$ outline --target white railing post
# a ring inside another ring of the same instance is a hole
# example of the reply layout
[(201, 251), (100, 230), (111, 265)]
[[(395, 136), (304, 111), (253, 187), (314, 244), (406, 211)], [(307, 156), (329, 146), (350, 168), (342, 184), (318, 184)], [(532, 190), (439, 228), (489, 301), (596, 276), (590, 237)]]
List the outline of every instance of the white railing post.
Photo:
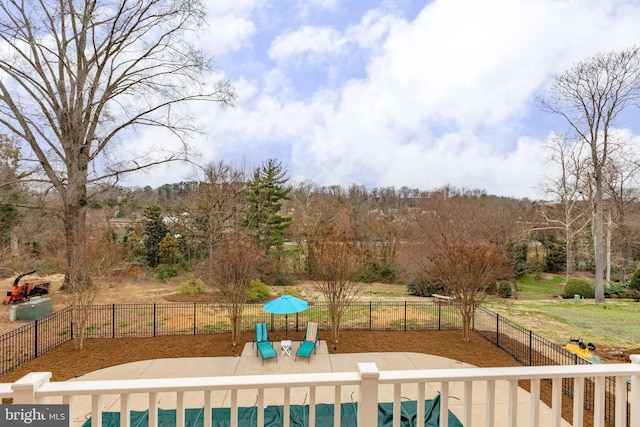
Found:
[(378, 425), (378, 399), (379, 379), (380, 373), (375, 363), (358, 363), (358, 367), (361, 379), (360, 386), (360, 399), (358, 407), (358, 426), (363, 427)]
[(32, 372), (19, 379), (12, 385), (13, 397), (13, 404), (44, 404), (48, 403), (48, 398), (42, 398), (36, 399), (35, 393), (44, 383), (48, 383), (52, 375), (50, 372)]
[[(630, 427), (640, 427), (640, 406), (636, 403), (640, 401), (640, 374), (631, 376), (631, 391), (630, 396), (631, 408)], [(640, 365), (640, 355), (631, 355), (630, 357), (631, 363), (638, 364)]]

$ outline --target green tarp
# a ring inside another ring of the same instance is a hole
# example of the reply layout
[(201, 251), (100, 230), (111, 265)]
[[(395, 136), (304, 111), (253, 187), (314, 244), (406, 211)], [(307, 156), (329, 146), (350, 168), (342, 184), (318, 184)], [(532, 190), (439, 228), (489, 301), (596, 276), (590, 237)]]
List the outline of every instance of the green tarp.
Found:
[[(290, 405), (290, 427), (302, 427), (308, 425), (309, 405)], [(438, 395), (435, 399), (425, 401), (425, 427), (438, 427), (439, 421), (440, 400)], [(316, 404), (316, 426), (333, 427), (334, 404)], [(403, 401), (401, 405), (401, 426), (411, 427), (416, 426), (416, 417), (417, 405), (416, 401)], [(348, 427), (357, 427), (357, 403), (342, 403), (340, 407), (341, 413), (341, 426)], [(274, 427), (283, 425), (283, 416), (284, 410), (282, 406), (267, 406), (264, 412), (265, 426)], [(238, 424), (242, 426), (257, 426), (257, 407), (240, 407), (238, 411)], [(393, 414), (393, 403), (379, 403), (378, 408), (378, 427), (392, 426)], [(230, 408), (212, 408), (212, 427), (228, 427), (230, 423)], [(204, 425), (203, 420), (204, 411), (201, 407), (193, 409), (186, 409), (185, 418), (187, 427), (200, 427)], [(176, 423), (176, 411), (159, 409), (158, 414), (158, 427), (174, 427)], [(131, 427), (148, 427), (148, 411), (131, 411), (130, 417)], [(103, 412), (103, 427), (120, 427), (120, 412)], [(449, 411), (448, 419), (450, 427), (463, 427), (456, 416)], [(90, 427), (92, 419), (88, 419), (82, 427)]]

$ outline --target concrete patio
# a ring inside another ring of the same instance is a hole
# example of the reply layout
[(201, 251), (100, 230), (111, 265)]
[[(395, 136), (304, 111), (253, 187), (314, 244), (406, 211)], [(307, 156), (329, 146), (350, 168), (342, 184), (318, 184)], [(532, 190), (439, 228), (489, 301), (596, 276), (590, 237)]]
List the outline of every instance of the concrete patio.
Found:
[[(329, 354), (326, 342), (321, 341), (317, 348), (317, 354), (312, 354), (311, 359), (299, 358), (296, 362), (294, 356), (300, 342), (292, 342), (292, 356), (282, 356), (279, 341), (273, 344), (278, 353), (278, 360), (270, 359), (263, 362), (250, 342), (246, 344), (241, 355), (236, 357), (187, 358), (157, 359), (124, 364), (88, 373), (71, 381), (116, 380), (166, 378), (181, 378), (258, 375), (270, 375), (357, 371), (359, 362), (374, 362), (380, 371), (460, 368), (472, 368), (472, 365), (441, 357), (418, 353), (403, 352), (383, 353)], [(498, 381), (496, 385), (496, 426), (506, 426), (508, 414), (508, 383)], [(485, 391), (483, 387), (475, 387), (473, 393), (473, 419), (475, 425), (485, 425)], [(79, 426), (91, 416), (91, 398), (80, 396), (74, 399), (74, 425)], [(449, 409), (462, 420), (462, 406), (460, 402), (463, 391), (463, 383), (451, 383), (448, 395)], [(529, 395), (521, 388), (518, 392), (518, 425), (528, 425), (529, 415)], [(267, 389), (264, 398), (265, 405), (282, 405), (284, 401), (283, 389)], [(256, 390), (241, 390), (238, 394), (238, 406), (251, 407), (256, 404)], [(291, 388), (291, 405), (308, 404), (308, 388)], [(230, 407), (229, 392), (215, 391), (210, 394), (213, 407)], [(120, 395), (105, 395), (102, 400), (102, 407), (105, 412), (120, 410)], [(159, 393), (158, 406), (165, 409), (176, 408), (176, 393)], [(317, 390), (316, 403), (334, 403), (334, 388), (328, 387)], [(343, 386), (340, 391), (342, 402), (358, 401), (359, 391), (357, 387)], [(149, 403), (147, 395), (131, 395), (131, 410), (147, 410)], [(189, 393), (186, 397), (187, 407), (192, 408), (204, 407), (203, 393)], [(393, 402), (393, 387), (382, 385), (379, 390), (381, 402)], [(403, 399), (415, 400), (418, 394), (417, 387), (408, 385), (402, 388)], [(430, 400), (439, 393), (439, 384), (427, 383), (425, 397)], [(551, 410), (545, 406), (541, 414), (541, 425), (550, 425)]]

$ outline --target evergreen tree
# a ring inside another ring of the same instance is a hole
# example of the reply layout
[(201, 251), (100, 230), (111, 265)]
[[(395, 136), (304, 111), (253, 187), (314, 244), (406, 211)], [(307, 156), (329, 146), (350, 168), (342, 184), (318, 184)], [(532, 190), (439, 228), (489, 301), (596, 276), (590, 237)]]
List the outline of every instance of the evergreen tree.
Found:
[(180, 249), (180, 242), (173, 236), (169, 233), (166, 234), (162, 241), (160, 242), (158, 250), (159, 262), (165, 265), (174, 265), (179, 263), (182, 258), (182, 255)]
[(290, 189), (285, 186), (288, 180), (287, 173), (282, 164), (274, 159), (269, 159), (254, 171), (252, 178), (247, 185), (245, 196), (249, 205), (244, 224), (257, 238), (259, 244), (268, 250), (273, 247), (278, 248), (282, 247), (284, 230), (291, 225), (291, 218), (280, 215), (282, 205), (281, 201), (287, 199)]
[(18, 211), (15, 205), (24, 195), (22, 189), (18, 183), (19, 179), (18, 170), (18, 160), (20, 157), (20, 149), (5, 135), (0, 134), (0, 245), (5, 246), (9, 244), (11, 237), (12, 230), (20, 223), (20, 217)]
[(517, 243), (512, 241), (508, 241), (506, 249), (507, 255), (510, 261), (515, 279), (518, 279), (522, 277), (527, 273), (527, 269), (528, 247), (526, 243)]
[(8, 204), (0, 203), (0, 246), (7, 246), (10, 241), (11, 232), (18, 223), (18, 219), (19, 217), (15, 206)]
[(543, 243), (545, 247), (546, 251), (545, 270), (546, 272), (555, 273), (564, 271), (566, 267), (566, 254), (564, 242), (559, 240), (553, 235), (549, 235)]
[(155, 268), (159, 264), (160, 256), (160, 244), (169, 231), (162, 218), (162, 212), (160, 206), (156, 205), (151, 205), (145, 209), (143, 222), (144, 226), (145, 244), (145, 248), (147, 263), (149, 266)]

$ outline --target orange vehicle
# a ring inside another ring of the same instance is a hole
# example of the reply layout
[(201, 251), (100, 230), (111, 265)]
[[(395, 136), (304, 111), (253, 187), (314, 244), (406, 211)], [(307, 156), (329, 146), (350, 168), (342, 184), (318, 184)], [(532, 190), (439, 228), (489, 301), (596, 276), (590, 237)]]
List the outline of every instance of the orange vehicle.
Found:
[(27, 301), (32, 297), (45, 295), (49, 293), (50, 282), (43, 280), (26, 281), (21, 284), (20, 280), (25, 276), (33, 274), (37, 271), (33, 270), (28, 272), (22, 273), (16, 277), (11, 289), (7, 291), (7, 293), (3, 300), (3, 304), (12, 304)]

